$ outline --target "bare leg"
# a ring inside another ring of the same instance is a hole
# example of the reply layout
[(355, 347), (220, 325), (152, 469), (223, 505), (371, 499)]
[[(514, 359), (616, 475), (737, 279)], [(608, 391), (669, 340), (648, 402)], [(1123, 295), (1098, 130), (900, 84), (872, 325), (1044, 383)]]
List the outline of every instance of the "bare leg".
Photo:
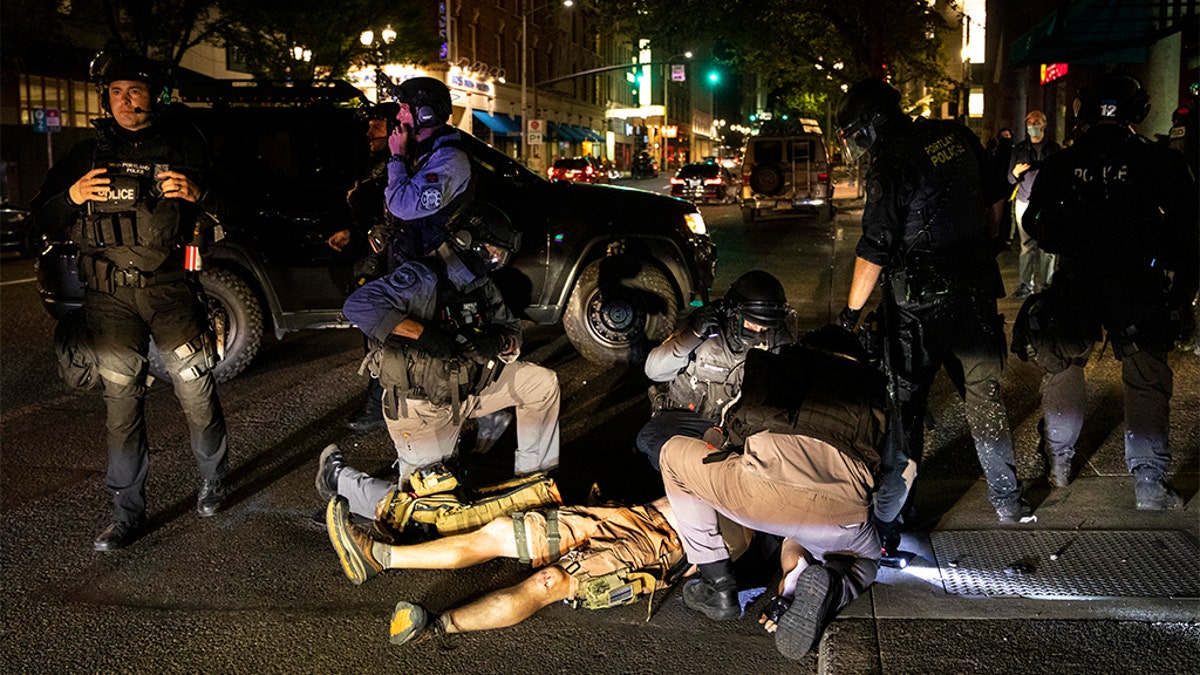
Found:
[[(778, 595), (783, 597), (790, 598), (794, 597), (797, 581), (800, 575), (812, 562), (807, 552), (800, 544), (788, 538), (783, 540), (780, 552), (781, 567), (783, 574), (778, 587)], [(769, 633), (775, 633), (777, 625), (763, 614), (758, 621)]]
[(476, 531), (437, 539), (412, 545), (391, 545), (376, 543), (373, 547), (373, 556), (387, 569), (461, 569), (501, 557), (518, 558), (511, 517), (499, 517)]
[(449, 610), (443, 614), (446, 631), (450, 633), (484, 630), (512, 626), (526, 619), (544, 607), (569, 597), (571, 590), (571, 579), (559, 566), (551, 565), (538, 571), (519, 584), (493, 592), (464, 606)]

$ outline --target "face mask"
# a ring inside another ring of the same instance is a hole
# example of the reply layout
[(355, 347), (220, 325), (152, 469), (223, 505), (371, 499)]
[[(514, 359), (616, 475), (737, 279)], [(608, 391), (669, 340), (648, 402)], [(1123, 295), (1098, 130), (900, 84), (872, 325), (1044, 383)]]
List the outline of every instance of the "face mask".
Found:
[(1027, 132), (1030, 138), (1040, 138), (1043, 133), (1043, 127), (1040, 125), (1027, 125)]

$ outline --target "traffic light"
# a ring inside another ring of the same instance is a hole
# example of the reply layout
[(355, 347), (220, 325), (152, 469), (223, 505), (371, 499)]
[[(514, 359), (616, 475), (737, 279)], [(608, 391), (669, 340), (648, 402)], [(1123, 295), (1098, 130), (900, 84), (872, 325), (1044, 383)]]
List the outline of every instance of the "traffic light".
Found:
[(711, 84), (715, 84), (719, 83), (720, 79), (720, 75), (719, 71), (711, 70), (708, 74), (708, 79)]

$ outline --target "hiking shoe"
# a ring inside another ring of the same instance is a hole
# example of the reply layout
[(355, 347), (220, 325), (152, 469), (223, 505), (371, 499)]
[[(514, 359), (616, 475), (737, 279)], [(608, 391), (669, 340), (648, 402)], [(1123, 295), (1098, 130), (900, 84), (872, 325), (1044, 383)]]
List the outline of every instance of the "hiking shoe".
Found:
[(322, 500), (328, 502), (337, 496), (337, 476), (346, 465), (342, 452), (337, 444), (330, 444), (324, 448), (319, 458), (315, 482), (316, 489)]
[(1029, 505), (1022, 497), (1015, 505), (997, 510), (998, 522), (1003, 525), (1026, 524), (1037, 522), (1037, 517)]
[(1135, 481), (1135, 493), (1136, 509), (1140, 511), (1157, 510), (1176, 510), (1182, 508), (1183, 503), (1180, 497), (1166, 482), (1161, 472), (1153, 471), (1137, 471)]
[(202, 480), (198, 495), (196, 511), (199, 517), (206, 518), (215, 515), (222, 507), (227, 494), (223, 481), (219, 479)]
[(775, 634), (776, 645), (779, 652), (790, 659), (800, 659), (815, 648), (828, 621), (834, 597), (839, 591), (838, 583), (828, 569), (821, 565), (810, 565), (799, 575), (795, 594), (791, 606), (779, 617)]
[(707, 616), (710, 620), (725, 621), (738, 618), (742, 613), (737, 593), (737, 585), (730, 559), (725, 559), (711, 563), (702, 563), (698, 565), (701, 577), (687, 582), (684, 587), (682, 593), (686, 606)]
[(366, 533), (352, 524), (347, 500), (342, 497), (337, 497), (329, 501), (326, 511), (326, 525), (330, 541), (337, 554), (345, 574), (352, 584), (358, 585), (382, 571), (383, 567), (375, 558), (372, 552), (373, 541)]
[(395, 645), (403, 645), (424, 632), (426, 627), (430, 624), (428, 612), (419, 605), (401, 601), (395, 606), (389, 626), (389, 641)]

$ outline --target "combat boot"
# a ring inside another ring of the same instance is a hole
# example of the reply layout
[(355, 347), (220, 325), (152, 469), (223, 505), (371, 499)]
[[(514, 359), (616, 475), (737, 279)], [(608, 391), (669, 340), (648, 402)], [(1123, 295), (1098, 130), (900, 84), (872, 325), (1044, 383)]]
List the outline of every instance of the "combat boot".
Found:
[(1182, 508), (1182, 500), (1179, 496), (1166, 482), (1162, 471), (1146, 467), (1138, 467), (1134, 469), (1136, 509), (1141, 511), (1152, 510), (1176, 510)]
[(727, 621), (740, 617), (740, 605), (737, 594), (737, 586), (731, 561), (726, 559), (717, 562), (698, 564), (701, 578), (689, 581), (684, 587), (682, 595), (687, 606), (706, 615), (710, 619), (716, 621)]

